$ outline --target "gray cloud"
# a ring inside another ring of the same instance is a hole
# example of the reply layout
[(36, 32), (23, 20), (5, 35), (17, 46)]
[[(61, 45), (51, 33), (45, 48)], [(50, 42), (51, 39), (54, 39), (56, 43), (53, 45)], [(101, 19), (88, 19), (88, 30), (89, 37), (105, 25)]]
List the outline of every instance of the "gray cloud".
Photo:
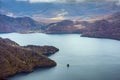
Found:
[(109, 3), (114, 3), (118, 5), (120, 5), (120, 0), (15, 0), (18, 1), (27, 1), (31, 3), (45, 2), (52, 2), (65, 3), (79, 3), (83, 2), (92, 3), (106, 3), (104, 2)]
[(113, 3), (120, 4), (120, 0), (55, 0), (59, 2), (60, 2), (60, 1), (68, 3), (78, 3), (82, 2), (95, 3), (106, 3), (104, 2)]

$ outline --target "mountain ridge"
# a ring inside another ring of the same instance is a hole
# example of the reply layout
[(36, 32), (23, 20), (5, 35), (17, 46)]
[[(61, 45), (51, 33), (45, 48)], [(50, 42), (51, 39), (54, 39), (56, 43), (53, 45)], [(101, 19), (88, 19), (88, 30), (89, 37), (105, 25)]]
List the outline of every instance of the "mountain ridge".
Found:
[[(7, 18), (5, 19), (0, 17), (1, 23), (0, 21), (0, 25), (3, 25), (1, 26), (0, 27), (0, 32), (15, 32), (24, 33), (37, 32), (41, 32), (49, 34), (60, 34), (77, 33), (82, 34), (82, 36), (90, 37), (105, 38), (117, 39), (120, 40), (119, 36), (120, 34), (119, 30), (120, 24), (120, 12), (115, 13), (111, 14), (110, 15), (102, 19), (102, 18), (97, 20), (91, 21), (93, 22), (87, 21), (76, 21), (68, 20), (64, 20), (57, 22), (46, 24), (44, 23), (40, 24), (36, 21), (30, 18), (12, 18), (13, 17), (3, 16)], [(20, 32), (18, 27), (22, 27), (21, 26), (22, 25), (26, 26), (21, 28), (21, 30)], [(15, 27), (11, 27), (11, 25), (18, 25), (17, 27), (15, 26)], [(16, 28), (17, 31), (14, 31), (14, 28)], [(14, 24), (9, 23), (12, 22), (12, 20)], [(12, 31), (9, 30), (13, 29)], [(15, 22), (16, 20), (18, 22)], [(15, 21), (13, 20), (15, 19)], [(22, 23), (23, 21), (23, 24)], [(28, 28), (29, 27), (31, 28)]]
[(27, 32), (32, 31), (30, 32), (34, 31), (38, 31), (39, 30), (40, 31), (41, 30), (41, 26), (45, 25), (43, 23), (39, 23), (32, 19), (33, 18), (27, 17), (16, 17), (18, 18), (11, 17), (4, 15), (0, 14), (0, 32)]
[(120, 12), (118, 12), (116, 13), (111, 15), (107, 18), (103, 20), (99, 20), (94, 22), (89, 25), (90, 26), (85, 29), (84, 30), (82, 34), (82, 36), (87, 37), (103, 38), (106, 38), (120, 40)]

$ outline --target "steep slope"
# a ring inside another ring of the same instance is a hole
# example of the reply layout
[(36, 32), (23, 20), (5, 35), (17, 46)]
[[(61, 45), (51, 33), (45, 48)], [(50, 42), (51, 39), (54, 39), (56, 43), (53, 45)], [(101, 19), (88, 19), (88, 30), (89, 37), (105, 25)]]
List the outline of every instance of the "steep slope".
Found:
[(15, 42), (7, 38), (3, 39), (0, 37), (0, 43), (3, 44), (3, 43), (8, 45), (12, 46), (16, 47), (14, 46), (18, 46), (20, 45)]
[[(2, 41), (6, 40), (1, 38), (0, 41), (0, 66), (1, 64), (0, 69), (0, 78), (4, 78), (15, 74), (17, 73), (24, 72), (29, 72), (34, 71), (32, 70), (36, 67), (51, 67), (56, 65), (56, 63), (52, 60), (51, 60), (48, 58), (40, 54), (34, 51), (29, 50), (22, 48), (19, 46), (11, 46), (15, 43), (11, 43), (11, 45), (5, 44), (7, 43), (2, 43)], [(10, 41), (9, 39), (9, 41), (8, 44)], [(11, 42), (13, 42), (12, 40)]]
[(116, 12), (118, 13), (109, 14), (109, 16), (107, 15), (108, 16), (103, 19), (102, 19), (98, 20), (100, 19), (91, 22), (87, 21), (78, 21), (64, 20), (60, 22), (54, 23), (49, 24), (48, 27), (45, 32), (48, 33), (56, 34), (57, 33), (79, 33), (83, 34), (80, 36), (89, 37), (103, 38), (107, 38), (120, 40), (120, 12)]
[(41, 25), (42, 27), (43, 23), (39, 23), (28, 17), (21, 17), (15, 18), (4, 15), (1, 15), (0, 13), (0, 32), (30, 32), (34, 31), (33, 32), (42, 30), (41, 29)]
[(116, 12), (118, 13), (113, 14), (104, 20), (100, 20), (96, 21), (95, 22), (90, 24), (89, 27), (85, 28), (82, 34), (82, 36), (89, 37), (105, 38), (108, 38), (120, 40), (120, 12)]

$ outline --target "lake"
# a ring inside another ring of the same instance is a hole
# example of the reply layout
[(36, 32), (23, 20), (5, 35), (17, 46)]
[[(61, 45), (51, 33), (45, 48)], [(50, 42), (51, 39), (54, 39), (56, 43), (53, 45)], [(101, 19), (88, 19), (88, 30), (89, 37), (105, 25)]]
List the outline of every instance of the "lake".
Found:
[[(26, 74), (19, 74), (9, 78), (8, 80), (120, 80), (120, 41), (108, 39), (89, 38), (85, 37), (80, 37), (80, 34), (49, 34), (37, 33), (25, 34), (13, 33), (9, 33), (7, 34), (0, 34), (0, 37), (5, 38), (9, 38), (14, 41), (18, 43), (23, 46), (26, 45), (32, 44), (33, 45), (51, 45), (56, 47), (60, 49), (60, 51), (49, 57), (52, 59), (56, 61), (57, 62), (57, 66), (52, 68), (42, 69), (36, 69), (34, 72)], [(67, 68), (66, 64), (70, 64), (70, 66), (71, 67)]]

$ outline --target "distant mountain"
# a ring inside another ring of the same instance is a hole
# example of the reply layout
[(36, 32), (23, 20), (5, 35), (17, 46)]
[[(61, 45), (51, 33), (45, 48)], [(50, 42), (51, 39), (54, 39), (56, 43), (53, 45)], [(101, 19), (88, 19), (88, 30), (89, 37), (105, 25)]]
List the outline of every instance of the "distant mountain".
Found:
[(113, 14), (108, 17), (107, 20), (111, 22), (119, 22), (120, 20), (120, 12), (117, 12)]
[(116, 13), (111, 15), (107, 18), (103, 20), (99, 20), (94, 22), (94, 23), (89, 24), (89, 26), (83, 30), (82, 36), (89, 37), (105, 38), (108, 38), (120, 40), (120, 12), (118, 12)]
[(18, 32), (22, 33), (37, 32), (42, 32), (51, 34), (55, 34), (60, 33), (58, 34), (73, 33), (82, 33), (82, 36), (92, 37), (107, 38), (117, 39), (120, 40), (120, 12), (116, 12), (118, 13), (111, 14), (103, 19), (92, 21), (94, 22), (84, 21), (79, 21), (65, 20), (61, 20), (63, 21), (47, 24), (46, 24), (34, 21), (34, 20), (28, 17), (20, 17), (16, 18), (10, 17), (4, 15), (0, 15), (0, 32)]
[(14, 32), (25, 33), (34, 32), (38, 32), (53, 33), (75, 33), (80, 32), (79, 30), (85, 26), (80, 25), (82, 24), (86, 22), (81, 22), (80, 21), (80, 23), (69, 20), (64, 20), (59, 22), (47, 24), (43, 23), (37, 22), (34, 20), (28, 17), (15, 17), (17, 18), (7, 16), (5, 15), (1, 15), (0, 13), (0, 30), (1, 34), (3, 32), (9, 33), (7, 32)]
[[(86, 26), (80, 25), (84, 22), (80, 22), (80, 23), (69, 20), (64, 20), (59, 22), (48, 24), (50, 25), (46, 25), (48, 26), (46, 30), (45, 29), (45, 33), (53, 34), (60, 33), (58, 34), (72, 33), (81, 33), (81, 29), (82, 29)], [(86, 23), (87, 23), (87, 22), (86, 21)]]
[(41, 25), (42, 27), (43, 23), (39, 23), (28, 17), (19, 17), (15, 18), (4, 15), (1, 15), (0, 13), (0, 32), (30, 32), (34, 31), (33, 32), (42, 30), (41, 29)]
[(109, 14), (109, 16), (107, 15), (105, 16), (108, 16), (103, 19), (92, 21), (93, 22), (87, 21), (77, 21), (65, 20), (47, 25), (47, 27), (45, 31), (45, 33), (56, 34), (60, 33), (58, 34), (72, 33), (80, 33), (83, 35), (81, 36), (88, 37), (92, 37), (103, 38), (107, 38), (120, 40), (120, 12), (116, 12), (118, 13)]
[[(48, 46), (44, 47), (40, 46), (34, 46), (36, 47), (32, 46), (33, 47), (35, 47), (33, 48), (37, 50), (35, 51), (29, 48), (29, 50), (24, 48), (20, 46), (16, 43), (15, 42), (8, 39), (6, 39), (0, 38), (0, 66), (1, 64), (0, 68), (0, 80), (1, 80), (1, 78), (6, 78), (6, 77), (14, 75), (21, 72), (31, 72), (33, 71), (35, 67), (43, 67), (41, 68), (45, 67), (43, 68), (47, 67), (51, 67), (56, 66), (56, 62), (54, 62), (54, 61), (50, 59), (45, 56), (41, 55), (48, 52), (50, 54), (57, 52), (58, 50), (57, 48), (50, 46), (46, 47)], [(39, 49), (39, 54), (38, 52)]]

